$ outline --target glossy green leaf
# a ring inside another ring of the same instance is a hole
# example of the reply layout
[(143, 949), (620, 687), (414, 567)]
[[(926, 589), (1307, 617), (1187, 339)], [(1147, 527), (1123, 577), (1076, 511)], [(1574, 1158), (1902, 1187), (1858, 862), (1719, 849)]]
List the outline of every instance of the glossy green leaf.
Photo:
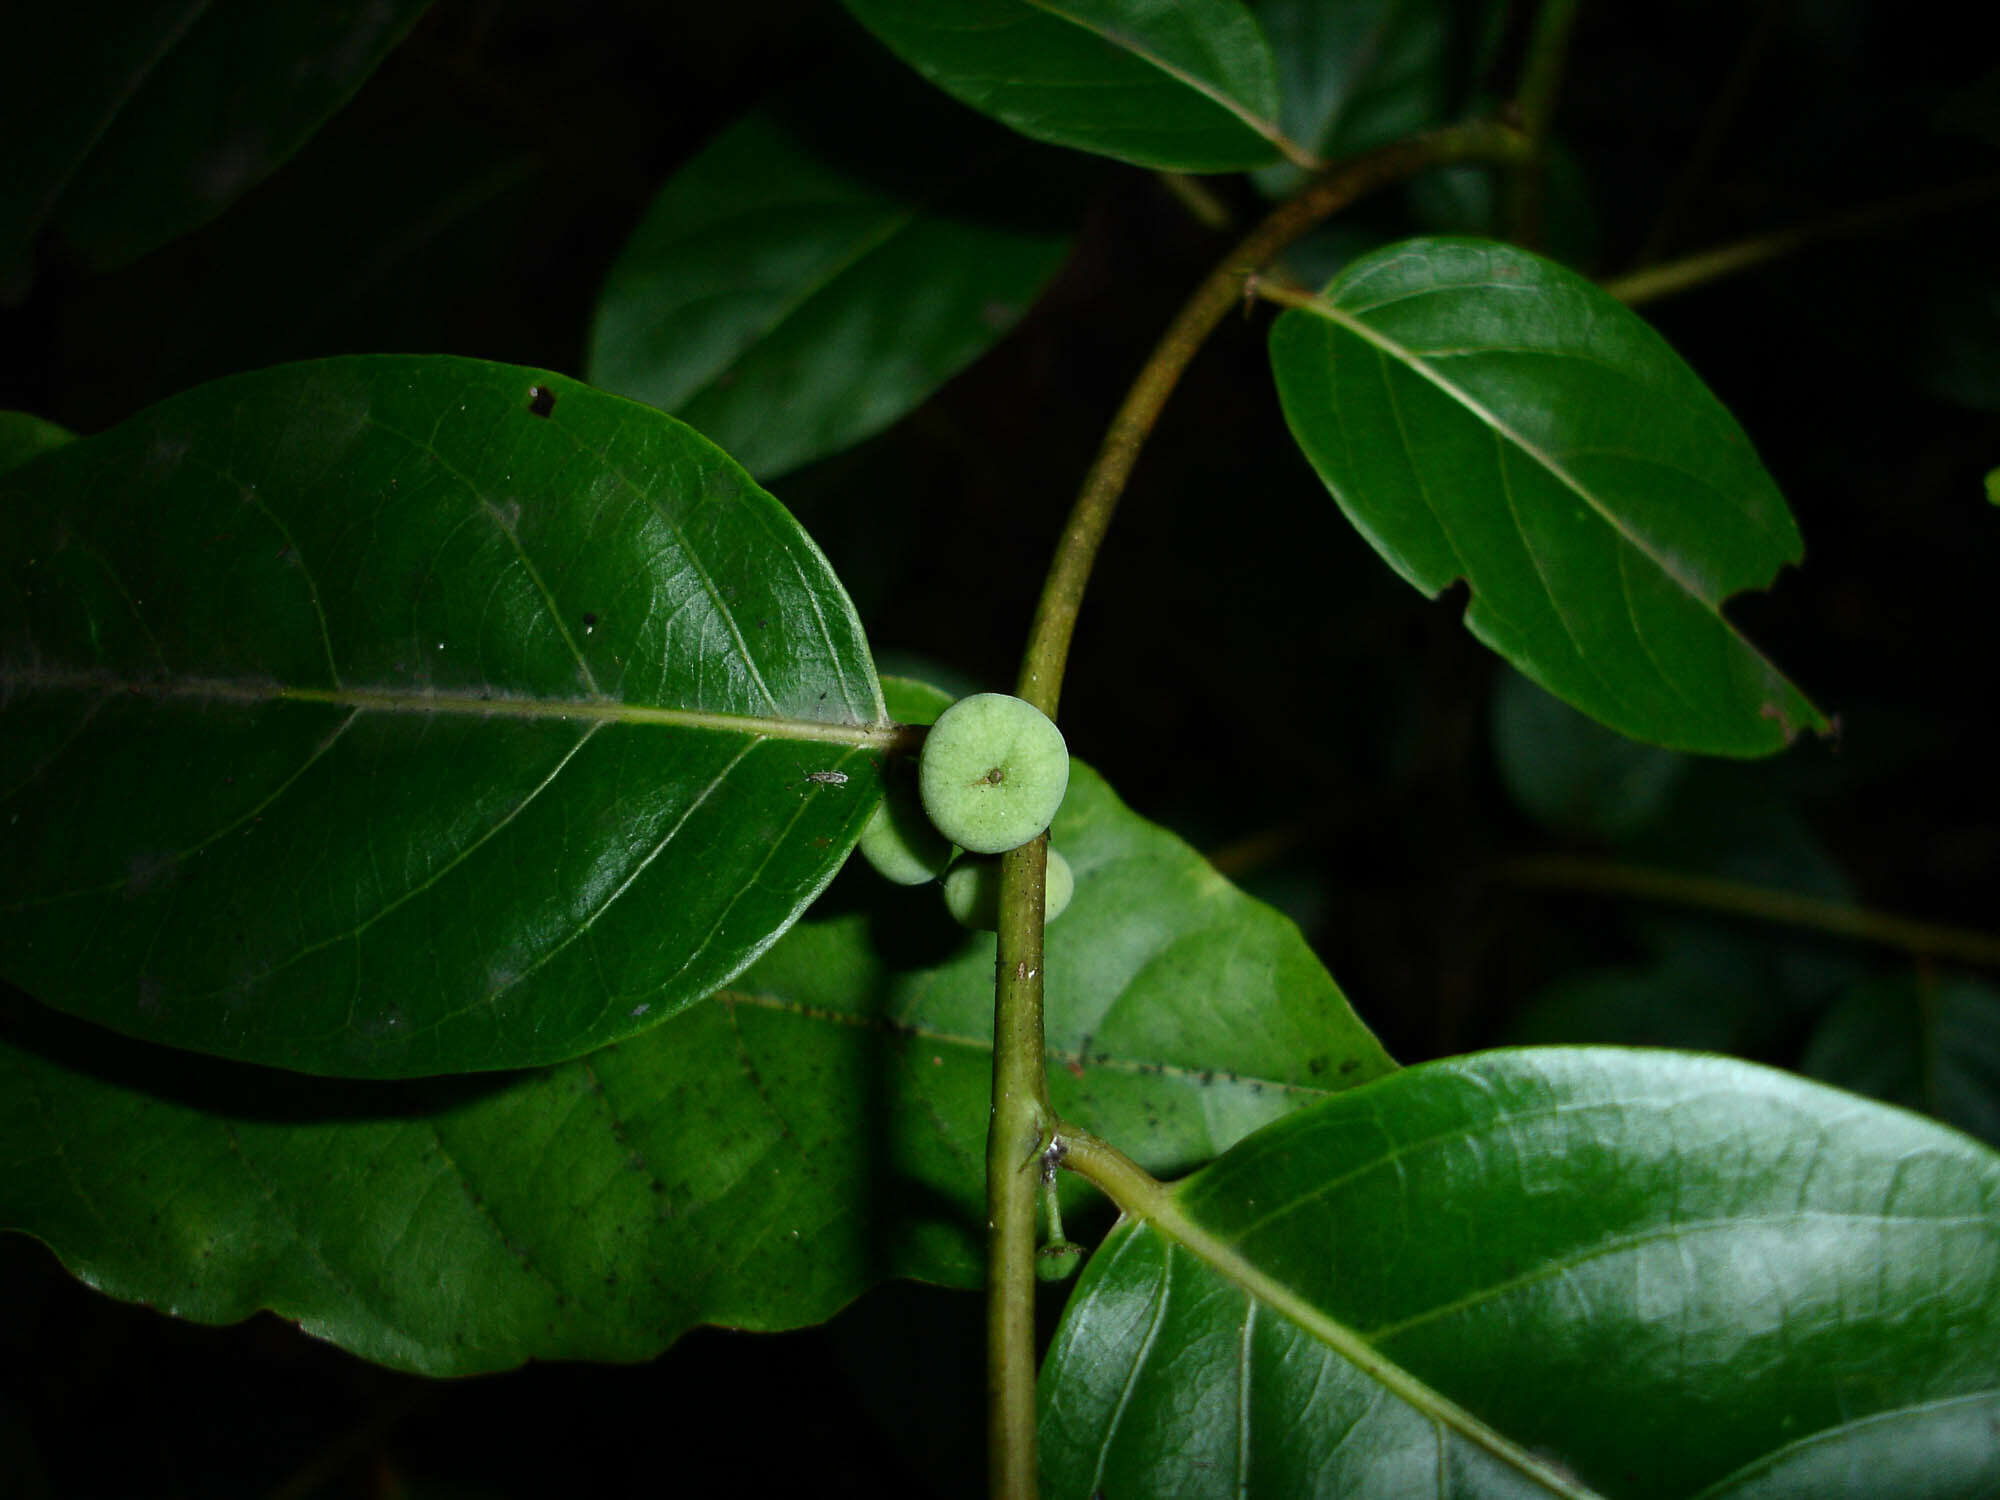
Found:
[(120, 265), (212, 219), (279, 165), (348, 99), (422, 14), (429, 0), (346, 0), (308, 5), (271, 5), (255, 0), (116, 0), (108, 5), (27, 7), (12, 17), (0, 75), (0, 113), (11, 164), (0, 188), (0, 288), (26, 286), (35, 238), (49, 225), (98, 268)]
[(859, 623), (824, 560), (792, 519), (720, 451), (673, 418), (543, 372), (453, 359), (384, 356), (286, 367), (205, 386), (0, 479), (0, 728), (1, 952), (7, 977), (57, 1007), (160, 1042), (314, 1072), (396, 1077), (554, 1062), (638, 1031), (713, 990), (763, 950), (829, 881), (874, 805), (873, 758), (889, 734)]
[(1149, 0), (846, 0), (849, 11), (919, 73), (959, 99), (1034, 138), (1152, 167), (1200, 172), (1250, 168), (1274, 161), (1286, 145), (1278, 124), (1278, 88), (1272, 51), (1253, 15), (1237, 0), (1187, 0), (1168, 6)]
[(761, 111), (737, 123), (680, 170), (656, 199), (613, 267), (596, 313), (588, 371), (591, 382), (676, 413), (719, 444), (764, 479), (842, 448), (892, 424), (1009, 330), (1059, 265), (1068, 240), (943, 212), (907, 195), (873, 185), (827, 159), (778, 118)]
[[(1899, 1473), (1923, 1463), (1931, 1495), (1989, 1494), (1999, 1446), (1990, 1419), (2000, 1376), (2000, 1158), (1966, 1137), (1916, 1117), (1749, 1064), (1696, 1055), (1581, 1049), (1480, 1054), (1410, 1069), (1281, 1121), (1163, 1196), (1158, 1222), (1125, 1222), (1096, 1254), (1060, 1327), (1042, 1382), (1045, 1494), (1056, 1500), (1092, 1494), (1437, 1496), (1798, 1494), (1863, 1499), (1897, 1492), (1865, 1457), (1899, 1446)], [(1809, 1474), (1820, 1488), (1783, 1489), (1774, 1476)]]
[[(1457, 15), (1441, 0), (1260, 0), (1255, 12), (1268, 37), (1277, 62), (1282, 99), (1280, 122), (1287, 136), (1328, 161), (1377, 147), (1442, 123), (1447, 95), (1447, 66)], [(1300, 169), (1290, 165), (1264, 169), (1258, 185), (1276, 196), (1291, 192), (1304, 180)]]
[(0, 411), (0, 473), (19, 466), (42, 453), (73, 440), (75, 435), (64, 428), (28, 413), (15, 411)]
[(1396, 244), (1347, 268), (1310, 305), (1285, 312), (1272, 329), (1271, 356), (1287, 419), (1296, 438), (1352, 523), (1403, 578), (1433, 597), (1461, 578), (1470, 583), (1467, 628), (1541, 686), (1624, 734), (1668, 747), (1734, 755), (1768, 754), (1805, 729), (1825, 730), (1826, 720), (1722, 615), (1725, 599), (1768, 582), (1802, 553), (1798, 533), (1778, 491), (1733, 418), (1647, 324), (1575, 273), (1513, 247), (1465, 239), (1421, 239)]
[[(816, 1322), (886, 1275), (977, 1286), (983, 1263), (983, 1155), (991, 1069), (993, 940), (958, 929), (931, 891), (891, 887), (858, 867), (828, 895), (834, 912), (802, 921), (727, 989), (640, 1035), (554, 1069), (506, 1077), (379, 1084), (306, 1079), (139, 1047), (25, 1006), (0, 1039), (0, 1224), (35, 1234), (91, 1285), (192, 1319), (230, 1321), (265, 1306), (372, 1360), (441, 1375), (506, 1367), (530, 1358), (648, 1358), (697, 1321), (763, 1329)], [(1180, 1171), (1216, 1155), (1259, 1126), (1392, 1066), (1288, 921), (1229, 887), (1187, 846), (1130, 812), (1080, 764), (1054, 832), (1079, 876), (1073, 907), (1049, 933), (1048, 994), (1052, 1091), (1063, 1112), (1125, 1141), (1154, 1169)]]
[(2000, 992), (1980, 981), (1904, 974), (1858, 986), (1828, 1010), (1811, 1037), (1800, 1063), (1801, 1070), (1825, 1081), (1934, 1116), (1991, 1144), (2000, 1147)]

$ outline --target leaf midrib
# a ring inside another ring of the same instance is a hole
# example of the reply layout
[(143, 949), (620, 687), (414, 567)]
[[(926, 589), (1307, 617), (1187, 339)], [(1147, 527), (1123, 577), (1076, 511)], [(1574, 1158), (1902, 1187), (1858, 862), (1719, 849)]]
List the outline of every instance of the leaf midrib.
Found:
[(1436, 370), (1427, 358), (1320, 295), (1293, 304), (1298, 310), (1317, 315), (1363, 340), (1431, 385), (1549, 474), (1587, 506), (1619, 539), (1647, 560), (1718, 621), (1722, 619), (1720, 607), (1668, 557), (1636, 533), (1589, 488), (1552, 455), (1518, 431), (1474, 395)]
[(1053, 0), (1023, 0), (1024, 4), (1099, 38), (1106, 44), (1127, 53), (1216, 105), (1269, 143), (1294, 165), (1311, 172), (1324, 165), (1314, 154), (1286, 136), (1277, 122), (1263, 118), (1223, 91), (1170, 62), (1130, 38), (1075, 15)]
[(881, 750), (899, 747), (909, 733), (907, 727), (888, 722), (866, 724), (742, 714), (714, 710), (627, 703), (614, 699), (518, 697), (484, 691), (443, 692), (385, 687), (318, 688), (289, 685), (269, 679), (181, 677), (164, 680), (139, 680), (92, 672), (0, 671), (0, 692), (93, 692), (108, 696), (244, 703), (299, 702), (384, 714), (447, 715), (557, 722), (585, 721), (696, 729)]

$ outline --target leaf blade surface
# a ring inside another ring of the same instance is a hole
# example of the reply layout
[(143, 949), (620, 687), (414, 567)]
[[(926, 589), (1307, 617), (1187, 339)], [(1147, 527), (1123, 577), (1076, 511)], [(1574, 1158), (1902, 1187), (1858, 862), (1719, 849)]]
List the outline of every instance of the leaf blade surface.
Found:
[(1117, 158), (1137, 165), (1200, 172), (1226, 171), (1266, 164), (1281, 154), (1275, 62), (1253, 15), (1235, 0), (1202, 0), (1172, 5), (1130, 0), (847, 0), (850, 12), (903, 59), (948, 93), (1034, 138)]
[(894, 423), (1010, 328), (1067, 253), (1066, 237), (977, 222), (868, 183), (818, 155), (769, 112), (757, 112), (728, 129), (669, 181), (614, 264), (596, 312), (588, 374), (591, 382), (680, 415), (765, 479), (850, 445)]
[(1725, 599), (1768, 582), (1803, 551), (1795, 524), (1740, 427), (1655, 332), (1580, 276), (1514, 247), (1441, 237), (1394, 244), (1345, 268), (1320, 297), (1279, 317), (1270, 336), (1273, 367), (1291, 430), (1352, 523), (1401, 576), (1431, 597), (1462, 577), (1472, 588), (1465, 624), (1479, 638), (1555, 695), (1630, 736), (1670, 747), (1733, 755), (1765, 754), (1828, 722), (1722, 615)]
[(586, 1052), (707, 994), (766, 947), (831, 878), (872, 805), (874, 761), (889, 735), (861, 628), (825, 561), (789, 516), (718, 450), (673, 419), (551, 375), (473, 361), (383, 357), (286, 367), (207, 386), (9, 475), (0, 634), (8, 861), (0, 891), (9, 977), (51, 1003), (141, 1037), (302, 1070), (377, 1077), (522, 1066)]
[[(1121, 1224), (1078, 1289), (1043, 1376), (1043, 1450), (1052, 1494), (1165, 1484), (1184, 1494), (1235, 1493), (1239, 1474), (1281, 1493), (1560, 1494), (1576, 1482), (1618, 1495), (1685, 1495), (1763, 1462), (1809, 1435), (1942, 1402), (1990, 1398), (2000, 1364), (2000, 1159), (1952, 1130), (1772, 1071), (1721, 1058), (1599, 1049), (1544, 1049), (1476, 1055), (1410, 1069), (1287, 1118), (1173, 1189), (1155, 1221)], [(1320, 1321), (1422, 1387), (1417, 1400), (1372, 1378), (1314, 1326)], [(1959, 1479), (1993, 1463), (1991, 1431)], [(1482, 1426), (1517, 1450), (1511, 1464), (1475, 1430)]]
[[(32, 1005), (0, 1010), (0, 1224), (36, 1235), (90, 1285), (186, 1318), (229, 1322), (266, 1307), (368, 1359), (440, 1376), (506, 1368), (531, 1358), (649, 1359), (698, 1321), (765, 1330), (817, 1322), (885, 1276), (976, 1287), (983, 1268), (983, 1145), (990, 1079), (992, 938), (956, 928), (933, 891), (892, 888), (859, 868), (733, 985), (648, 1031), (558, 1067), (516, 1074), (389, 1083), (300, 1078), (112, 1039)], [(1260, 1124), (1392, 1067), (1288, 920), (1220, 882), (1193, 851), (1124, 808), (1088, 767), (1079, 765), (1055, 833), (1076, 862), (1080, 891), (1051, 938), (1074, 923), (1075, 939), (1050, 948), (1050, 1081), (1062, 1109), (1124, 1139), (1161, 1172), (1204, 1161)], [(1069, 1180), (1069, 1207), (1087, 1212), (1082, 1184)], [(1089, 971), (1073, 960), (1086, 948), (1108, 955)]]

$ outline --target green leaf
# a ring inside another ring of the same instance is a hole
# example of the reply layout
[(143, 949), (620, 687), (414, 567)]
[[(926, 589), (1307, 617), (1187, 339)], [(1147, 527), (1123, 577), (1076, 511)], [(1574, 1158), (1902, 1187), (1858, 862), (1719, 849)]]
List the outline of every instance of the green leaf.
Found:
[(543, 372), (455, 359), (383, 356), (286, 367), (205, 386), (1, 478), (0, 787), (6, 788), (0, 926), (6, 976), (55, 1006), (151, 1040), (314, 1072), (383, 1077), (520, 1066), (569, 1058), (653, 1024), (725, 982), (767, 946), (830, 880), (872, 808), (877, 784), (870, 753), (890, 740), (860, 625), (824, 560), (792, 519), (721, 452), (673, 418)]
[(1009, 330), (1059, 265), (1069, 245), (1064, 236), (1025, 231), (938, 211), (914, 197), (875, 186), (826, 159), (772, 113), (758, 112), (737, 123), (680, 170), (656, 199), (612, 269), (596, 313), (588, 374), (593, 383), (676, 413), (764, 479), (841, 449), (892, 424)]
[(945, 91), (1031, 137), (1151, 167), (1204, 173), (1262, 166), (1282, 154), (1308, 157), (1283, 137), (1278, 125), (1278, 89), (1272, 52), (1253, 15), (1237, 0), (1186, 0), (1168, 7), (1148, 0), (845, 0), (850, 11), (908, 64)]
[(1351, 522), (1404, 579), (1433, 598), (1461, 577), (1471, 585), (1465, 621), (1476, 636), (1547, 690), (1622, 733), (1668, 747), (1737, 756), (1770, 753), (1803, 729), (1825, 730), (1827, 720), (1723, 617), (1722, 603), (1736, 592), (1765, 585), (1803, 550), (1785, 503), (1734, 419), (1647, 324), (1577, 274), (1511, 246), (1446, 237), (1407, 241), (1350, 265), (1316, 298), (1279, 317), (1270, 338), (1273, 365), (1290, 429)]
[[(1921, 1443), (1933, 1494), (1987, 1494), (1999, 1448), (1989, 1424), (2000, 1359), (2000, 1159), (1967, 1138), (1918, 1118), (1749, 1064), (1693, 1055), (1579, 1049), (1490, 1053), (1412, 1068), (1282, 1120), (1155, 1201), (1113, 1233), (1087, 1268), (1045, 1365), (1041, 1395), (1046, 1494), (1477, 1496), (1589, 1493), (1636, 1497), (1723, 1493), (1874, 1497), (1888, 1492), (1872, 1464), (1842, 1465), (1893, 1442)], [(1771, 1489), (1773, 1473), (1815, 1473), (1807, 1490)]]
[[(647, 1359), (697, 1321), (768, 1329), (820, 1321), (875, 1281), (894, 1274), (975, 1287), (983, 1272), (983, 1154), (991, 1070), (993, 939), (958, 929), (932, 891), (892, 888), (860, 868), (828, 894), (835, 914), (803, 920), (727, 989), (643, 1034), (553, 1069), (506, 1077), (381, 1084), (308, 1079), (139, 1047), (26, 1006), (0, 1019), (0, 1224), (35, 1234), (92, 1286), (196, 1320), (229, 1321), (267, 1307), (366, 1358), (438, 1375), (500, 1369), (530, 1358)], [(1081, 763), (1054, 831), (1079, 877), (1074, 904), (1048, 936), (1051, 1089), (1064, 1114), (1122, 1138), (1155, 1170), (1186, 1170), (1264, 1123), (1393, 1067), (1288, 921), (1226, 885), (1188, 846), (1133, 814)]]
[(1560, 833), (1616, 840), (1657, 821), (1689, 763), (1679, 756), (1609, 732), (1516, 673), (1507, 672), (1497, 686), (1490, 718), (1499, 773), (1515, 803), (1545, 826)]
[(1909, 973), (1857, 986), (1828, 1010), (1810, 1039), (1800, 1065), (1801, 1071), (1831, 1083), (1932, 1115), (1993, 1145), (2000, 1146), (2000, 991), (1972, 978), (1939, 980)]
[(75, 435), (63, 427), (25, 412), (0, 411), (0, 473), (18, 467), (43, 453), (73, 440)]
[(108, 6), (38, 6), (10, 18), (6, 62), (0, 65), (0, 115), (11, 167), (0, 190), (0, 288), (26, 289), (36, 236), (51, 224), (98, 269), (120, 265), (212, 219), (284, 161), (351, 96), (424, 11), (429, 0), (353, 0), (307, 5), (270, 5), (254, 0), (119, 0)]
[[(1456, 23), (1451, 9), (1439, 0), (1348, 0), (1330, 5), (1323, 0), (1262, 0), (1255, 9), (1276, 57), (1282, 100), (1280, 122), (1286, 134), (1324, 160), (1334, 160), (1386, 144), (1442, 123), (1446, 104), (1448, 53)], [(1266, 168), (1257, 179), (1267, 193), (1281, 197), (1300, 186), (1304, 174), (1293, 165)]]

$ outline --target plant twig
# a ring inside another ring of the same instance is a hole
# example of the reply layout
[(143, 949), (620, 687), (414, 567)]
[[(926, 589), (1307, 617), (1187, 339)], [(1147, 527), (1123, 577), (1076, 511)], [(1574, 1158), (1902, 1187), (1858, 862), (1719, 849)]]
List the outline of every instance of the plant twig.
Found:
[(1524, 138), (1509, 126), (1476, 121), (1400, 142), (1334, 165), (1274, 211), (1221, 261), (1184, 305), (1137, 376), (1109, 427), (1066, 523), (1038, 605), (1019, 679), (1018, 694), (1054, 718), (1076, 619), (1095, 557), (1138, 457), (1164, 405), (1204, 339), (1239, 302), (1245, 282), (1307, 231), (1368, 193), (1436, 166), (1475, 161), (1506, 163), (1521, 159)]
[(1159, 171), (1154, 176), (1196, 222), (1209, 230), (1222, 231), (1233, 227), (1235, 215), (1229, 206), (1201, 177), (1181, 172)]
[[(1003, 856), (992, 1107), (987, 1156), (989, 1493), (997, 1500), (1029, 1500), (1037, 1493), (1033, 1327), (1036, 1202), (1040, 1156), (1055, 1127), (1047, 1096), (1042, 1011), (1042, 925), (1046, 838)], [(1017, 693), (1054, 719), (1078, 610), (1094, 560), (1131, 471), (1169, 395), (1206, 336), (1239, 302), (1247, 279), (1315, 225), (1370, 191), (1437, 165), (1479, 160), (1503, 162), (1517, 158), (1521, 137), (1509, 127), (1477, 121), (1400, 142), (1328, 169), (1266, 218), (1197, 288), (1157, 345), (1109, 427), (1058, 543), (1025, 650)]]
[(1512, 861), (1503, 867), (1503, 876), (1516, 884), (1601, 893), (1616, 893), (1711, 910), (1897, 948), (1921, 958), (1936, 958), (1986, 966), (2000, 966), (2000, 936), (1912, 919), (1720, 878), (1680, 873), (1579, 856), (1551, 855)]
[(1542, 199), (1550, 127), (1580, 0), (1542, 0), (1528, 45), (1514, 101), (1515, 114), (1528, 147), (1524, 156), (1507, 174), (1507, 204), (1509, 232), (1514, 242), (1533, 248), (1542, 240)]
[(991, 1115), (986, 1154), (987, 1207), (989, 1220), (987, 1306), (989, 1494), (996, 1500), (1032, 1500), (1037, 1490), (1034, 1311), (1037, 1204), (1041, 1155), (1054, 1117), (1048, 1101), (1043, 1049), (1043, 915), (1047, 835), (1002, 856)]
[(1827, 242), (1896, 227), (1927, 216), (1965, 207), (2000, 195), (2000, 176), (1988, 176), (1867, 204), (1792, 228), (1755, 236), (1601, 282), (1604, 291), (1633, 307), (1707, 284)]

